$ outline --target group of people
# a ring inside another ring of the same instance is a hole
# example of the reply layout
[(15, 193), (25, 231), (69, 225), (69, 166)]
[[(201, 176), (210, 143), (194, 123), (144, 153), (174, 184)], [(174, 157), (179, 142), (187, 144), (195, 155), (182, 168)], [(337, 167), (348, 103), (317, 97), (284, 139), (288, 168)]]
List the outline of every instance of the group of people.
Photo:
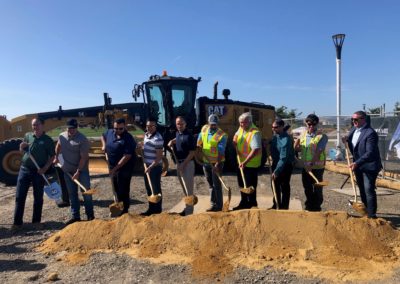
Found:
[[(29, 187), (32, 183), (34, 198), (32, 223), (40, 224), (42, 212), (44, 179), (41, 175), (51, 170), (53, 164), (61, 165), (69, 197), (72, 216), (67, 225), (81, 220), (80, 212), (79, 187), (73, 180), (77, 180), (86, 188), (90, 188), (90, 181), (88, 165), (89, 155), (89, 141), (78, 129), (77, 119), (68, 119), (65, 132), (61, 133), (55, 146), (50, 137), (44, 133), (42, 120), (36, 117), (32, 122), (32, 132), (26, 134), (19, 148), (24, 152), (17, 181), (17, 186), (14, 217), (14, 226), (19, 227), (23, 224), (24, 207)], [(271, 181), (275, 184), (276, 195), (271, 209), (288, 209), (290, 198), (290, 181), (296, 158), (296, 152), (300, 152), (303, 165), (302, 181), (306, 198), (305, 209), (309, 211), (320, 211), (323, 200), (323, 191), (310, 174), (311, 172), (319, 181), (323, 180), (326, 157), (325, 150), (328, 140), (327, 136), (318, 129), (319, 119), (315, 114), (309, 114), (305, 120), (307, 130), (294, 142), (287, 129), (283, 120), (277, 118), (272, 125), (273, 137), (268, 144), (272, 161)], [(103, 149), (108, 162), (112, 185), (114, 201), (123, 203), (122, 214), (127, 213), (130, 205), (130, 187), (137, 149), (139, 149), (145, 166), (144, 182), (148, 196), (155, 195), (161, 197), (155, 202), (149, 202), (147, 210), (140, 214), (146, 216), (162, 213), (162, 195), (161, 182), (164, 139), (157, 129), (157, 121), (150, 119), (146, 122), (146, 130), (143, 142), (137, 143), (134, 138), (127, 130), (124, 119), (116, 119), (113, 124), (113, 128), (106, 131), (101, 137)], [(201, 152), (201, 161), (210, 192), (210, 206), (206, 211), (211, 212), (221, 211), (223, 207), (223, 194), (220, 180), (225, 160), (225, 150), (229, 137), (219, 126), (219, 117), (212, 113), (196, 138), (186, 127), (185, 117), (176, 117), (176, 137), (167, 143), (176, 158), (178, 176), (182, 179), (187, 195), (193, 195), (195, 167), (194, 160), (197, 151)], [(352, 116), (353, 128), (342, 141), (348, 145), (353, 157), (353, 162), (350, 166), (354, 172), (360, 191), (361, 198), (367, 210), (368, 217), (376, 219), (377, 201), (375, 187), (376, 178), (382, 167), (378, 147), (378, 135), (370, 126), (365, 112), (357, 111)], [(262, 134), (253, 122), (251, 113), (247, 112), (239, 116), (239, 127), (232, 139), (237, 154), (238, 168), (237, 179), (239, 187), (253, 188), (250, 192), (241, 192), (240, 202), (233, 210), (249, 209), (257, 206), (258, 171), (262, 162)], [(85, 211), (88, 220), (95, 219), (91, 195), (83, 195)], [(180, 215), (185, 216), (193, 213), (193, 204), (186, 204)], [(36, 160), (37, 166), (32, 162)]]

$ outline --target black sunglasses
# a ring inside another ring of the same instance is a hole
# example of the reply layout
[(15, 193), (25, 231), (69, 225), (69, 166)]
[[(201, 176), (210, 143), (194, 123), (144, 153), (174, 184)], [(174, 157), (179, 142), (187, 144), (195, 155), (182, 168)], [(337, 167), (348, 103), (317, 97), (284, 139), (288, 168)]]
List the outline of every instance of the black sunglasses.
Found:
[(118, 128), (114, 128), (114, 130), (118, 130), (121, 131), (125, 129), (122, 127)]
[(356, 122), (358, 122), (360, 120), (365, 119), (363, 118), (351, 118), (351, 121)]
[(306, 122), (307, 126), (315, 126), (317, 123)]
[(276, 129), (280, 127), (278, 126), (272, 126), (272, 129)]

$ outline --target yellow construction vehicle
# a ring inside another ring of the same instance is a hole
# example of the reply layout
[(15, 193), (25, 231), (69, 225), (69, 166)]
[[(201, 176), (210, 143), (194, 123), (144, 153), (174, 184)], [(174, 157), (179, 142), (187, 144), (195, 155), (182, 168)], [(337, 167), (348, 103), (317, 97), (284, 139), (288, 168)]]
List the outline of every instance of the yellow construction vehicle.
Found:
[[(31, 130), (31, 121), (35, 116), (44, 120), (46, 131), (65, 125), (67, 119), (74, 118), (78, 120), (80, 126), (95, 128), (102, 127), (111, 128), (113, 119), (124, 116), (128, 124), (138, 129), (143, 129), (147, 118), (155, 118), (158, 123), (158, 130), (163, 136), (166, 143), (175, 136), (175, 117), (180, 116), (185, 117), (188, 129), (195, 134), (199, 133), (202, 126), (207, 123), (207, 119), (210, 114), (217, 114), (220, 119), (219, 125), (228, 135), (230, 141), (238, 128), (238, 117), (245, 112), (252, 112), (254, 122), (260, 129), (264, 139), (270, 139), (272, 135), (271, 127), (275, 114), (275, 107), (260, 103), (235, 101), (228, 99), (230, 92), (227, 88), (222, 93), (224, 98), (217, 98), (217, 82), (214, 86), (214, 94), (213, 98), (204, 97), (196, 98), (198, 84), (202, 78), (182, 77), (172, 77), (165, 73), (161, 76), (155, 74), (141, 84), (136, 84), (131, 92), (136, 102), (138, 97), (143, 96), (143, 104), (139, 102), (113, 105), (108, 94), (104, 92), (104, 105), (77, 109), (63, 110), (61, 105), (57, 111), (24, 115), (8, 121), (5, 117), (0, 117), (0, 182), (10, 185), (15, 184), (20, 165), (21, 155), (18, 149), (24, 134)], [(100, 132), (98, 137), (88, 137), (92, 144), (90, 156), (90, 167), (102, 172), (107, 172), (104, 156), (100, 149)], [(226, 169), (233, 169), (236, 165), (235, 151), (233, 148), (232, 143), (228, 142), (226, 153)], [(164, 168), (168, 167), (164, 158)], [(264, 151), (264, 162), (266, 156)]]

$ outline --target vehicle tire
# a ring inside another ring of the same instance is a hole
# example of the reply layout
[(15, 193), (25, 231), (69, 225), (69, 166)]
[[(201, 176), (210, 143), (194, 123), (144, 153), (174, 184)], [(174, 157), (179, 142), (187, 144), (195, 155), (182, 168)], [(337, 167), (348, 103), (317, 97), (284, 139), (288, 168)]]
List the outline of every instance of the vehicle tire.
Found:
[(12, 140), (7, 140), (1, 143), (0, 144), (0, 182), (10, 186), (16, 185), (20, 166), (21, 165), (22, 155), (19, 150), (19, 146), (23, 139), (10, 139)]

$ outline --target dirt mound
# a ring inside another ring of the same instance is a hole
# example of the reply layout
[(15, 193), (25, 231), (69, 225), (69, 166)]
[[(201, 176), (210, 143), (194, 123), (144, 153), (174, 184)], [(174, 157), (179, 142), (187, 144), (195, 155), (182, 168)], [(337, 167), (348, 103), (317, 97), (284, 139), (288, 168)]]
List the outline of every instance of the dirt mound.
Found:
[(336, 281), (376, 279), (387, 277), (399, 265), (398, 260), (400, 253), (400, 232), (394, 229), (387, 221), (380, 219), (353, 218), (342, 212), (326, 212), (320, 213), (281, 211), (245, 210), (240, 212), (220, 213), (207, 213), (185, 217), (169, 214), (162, 214), (145, 218), (135, 215), (126, 214), (117, 219), (109, 221), (97, 220), (72, 224), (42, 243), (38, 250), (49, 253), (67, 252), (63, 259), (72, 263), (87, 259), (83, 256), (95, 251), (112, 251), (123, 252), (135, 257), (148, 259), (160, 263), (187, 263), (192, 265), (193, 275), (201, 277), (218, 275), (222, 277), (230, 272), (237, 266), (242, 265), (254, 269), (270, 266), (304, 275), (324, 278)]

